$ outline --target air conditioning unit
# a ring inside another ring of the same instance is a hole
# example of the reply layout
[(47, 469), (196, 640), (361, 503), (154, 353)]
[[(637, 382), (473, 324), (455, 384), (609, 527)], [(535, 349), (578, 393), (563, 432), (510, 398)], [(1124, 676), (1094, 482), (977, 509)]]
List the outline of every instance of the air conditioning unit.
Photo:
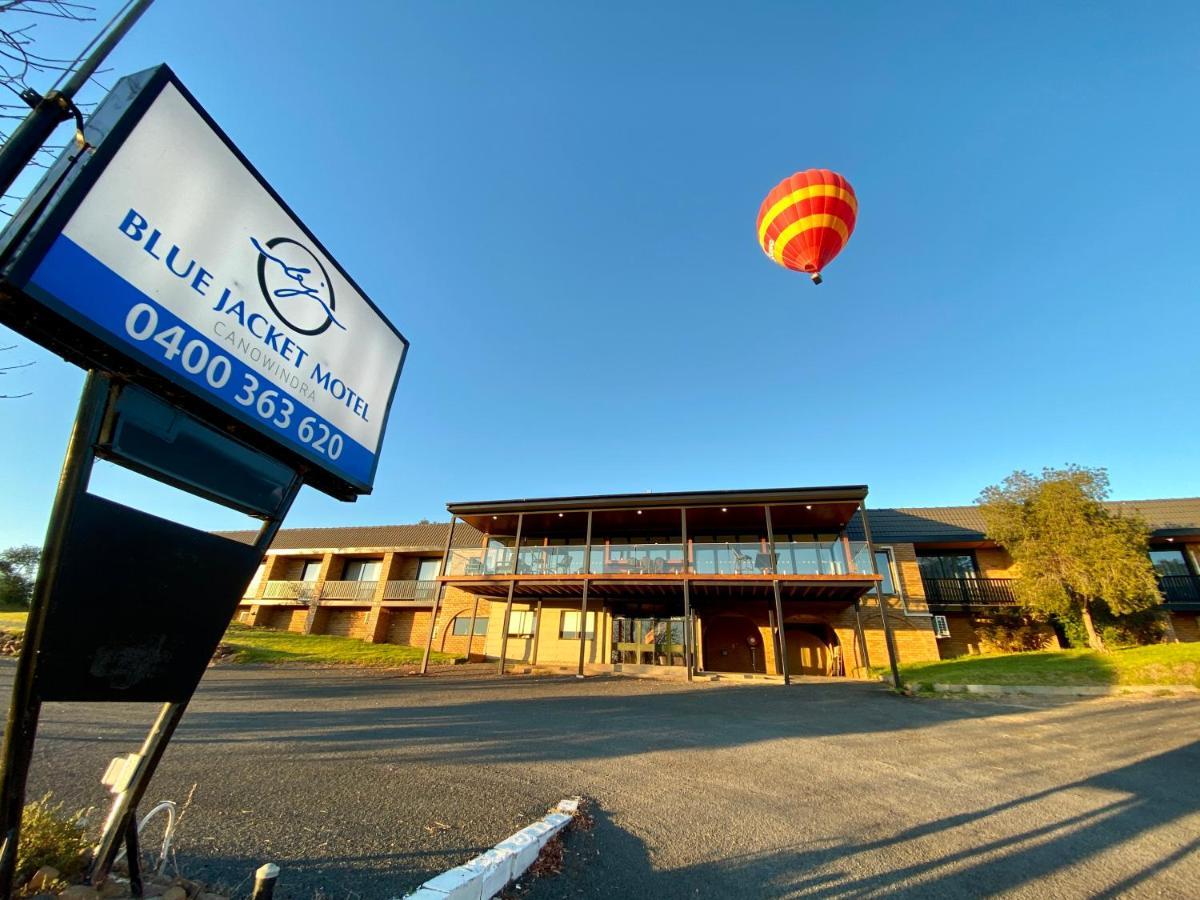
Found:
[(933, 625), (936, 638), (950, 638), (950, 631), (946, 616), (942, 615), (933, 615)]

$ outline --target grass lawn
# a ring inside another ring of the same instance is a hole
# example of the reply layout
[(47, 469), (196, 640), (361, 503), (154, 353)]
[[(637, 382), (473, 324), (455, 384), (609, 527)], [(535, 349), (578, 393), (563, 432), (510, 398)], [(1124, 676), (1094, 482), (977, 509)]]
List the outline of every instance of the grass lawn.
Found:
[[(356, 639), (323, 635), (308, 635), (250, 627), (236, 623), (231, 624), (222, 641), (236, 651), (229, 659), (239, 663), (295, 663), (373, 667), (402, 667), (420, 663), (423, 649), (391, 644), (371, 644)], [(456, 658), (451, 654), (431, 652), (430, 663), (452, 663)]]
[(16, 632), (24, 630), (26, 620), (27, 616), (27, 612), (24, 608), (0, 606), (0, 631)]
[(972, 656), (938, 662), (916, 663), (901, 666), (901, 678), (921, 682), (1026, 685), (1191, 685), (1200, 687), (1200, 643), (1179, 643), (1147, 646), (1102, 653), (1086, 650), (1065, 650)]

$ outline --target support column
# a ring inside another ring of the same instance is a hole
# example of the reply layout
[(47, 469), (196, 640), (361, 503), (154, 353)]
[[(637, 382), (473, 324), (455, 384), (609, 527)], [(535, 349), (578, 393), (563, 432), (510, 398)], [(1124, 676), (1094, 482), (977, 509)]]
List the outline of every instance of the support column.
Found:
[[(420, 671), (422, 675), (426, 674), (441, 602), (445, 589), (445, 583), (440, 581), (435, 593), (426, 645), (424, 649)], [(441, 577), (445, 577), (448, 567), (449, 554), (451, 550), (456, 527), (457, 517), (453, 515), (451, 521), (446, 541), (440, 572)]]
[(863, 500), (859, 507), (872, 572), (877, 578), (874, 589), (876, 598), (879, 605), (889, 665), (893, 676), (893, 683), (894, 687), (897, 691), (903, 687), (898, 668), (894, 643), (888, 612), (883, 594), (872, 540), (868, 513)]
[(533, 641), (531, 655), (531, 665), (536, 666), (537, 661), (543, 603), (542, 599), (538, 599), (535, 608), (535, 617)]
[(587, 513), (584, 562), (584, 580), (583, 584), (580, 616), (579, 637), (580, 642), (577, 672), (577, 678), (584, 678), (584, 671), (587, 623), (587, 609), (590, 580), (590, 569), (593, 516), (590, 509)]
[[(775, 578), (772, 582), (772, 586), (777, 627), (776, 643), (777, 653), (777, 665), (783, 675), (785, 685), (790, 684), (790, 675), (786, 653), (786, 641), (779, 580)], [(769, 506), (764, 506), (765, 517), (770, 553), (772, 573), (775, 574), (777, 563), (773, 525)]]
[(519, 513), (513, 547), (512, 560), (509, 570), (510, 579), (504, 616), (500, 656), (498, 664), (498, 674), (503, 675), (505, 671), (507, 648), (515, 583), (515, 576), (517, 571), (523, 528), (523, 513)]
[(321, 608), (321, 598), (325, 581), (334, 580), (330, 578), (336, 556), (330, 552), (324, 554), (317, 578), (309, 604), (309, 608), (305, 618), (303, 633), (307, 635), (314, 633), (316, 621)]
[(388, 613), (383, 604), (386, 596), (387, 584), (391, 580), (398, 557), (394, 551), (385, 551), (380, 567), (380, 575), (368, 614), (366, 637), (366, 641), (370, 643), (378, 643), (383, 641), (386, 636), (388, 623)]
[(861, 667), (868, 669), (870, 666), (869, 655), (866, 642), (861, 612), (861, 604), (860, 600), (856, 598), (854, 602), (854, 607), (856, 623), (856, 636), (859, 642), (860, 652)]
[(509, 582), (507, 596), (502, 625), (502, 629), (501, 644), (497, 671), (499, 675), (503, 675), (505, 670), (506, 656), (509, 633), (509, 628), (513, 599), (513, 595), (515, 584), (514, 580)]
[[(467, 644), (466, 657), (468, 664), (470, 661), (471, 653), (476, 625), (477, 615), (479, 603), (479, 596), (477, 593), (474, 598)], [(486, 652), (486, 634), (485, 636), (485, 654)]]
[(693, 681), (693, 657), (691, 628), (690, 575), (688, 561), (688, 537), (686, 508), (681, 508), (681, 535), (683, 558), (682, 572), (683, 576), (683, 603), (684, 611), (682, 633), (684, 648), (684, 658), (687, 681)]

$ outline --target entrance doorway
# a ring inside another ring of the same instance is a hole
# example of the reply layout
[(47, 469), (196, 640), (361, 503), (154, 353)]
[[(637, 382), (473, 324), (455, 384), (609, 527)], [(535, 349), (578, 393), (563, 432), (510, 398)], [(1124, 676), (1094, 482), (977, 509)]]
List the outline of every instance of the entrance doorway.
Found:
[(818, 624), (802, 624), (786, 623), (785, 628), (785, 639), (789, 671), (793, 675), (804, 675), (827, 676), (840, 674), (840, 658), (839, 647), (836, 635), (828, 625)]
[(703, 662), (706, 670), (721, 672), (766, 673), (766, 658), (759, 629), (749, 617), (738, 615), (722, 615), (703, 620)]
[(684, 666), (684, 619), (680, 617), (646, 617), (614, 616), (612, 620), (612, 648), (613, 662), (632, 665), (671, 666)]

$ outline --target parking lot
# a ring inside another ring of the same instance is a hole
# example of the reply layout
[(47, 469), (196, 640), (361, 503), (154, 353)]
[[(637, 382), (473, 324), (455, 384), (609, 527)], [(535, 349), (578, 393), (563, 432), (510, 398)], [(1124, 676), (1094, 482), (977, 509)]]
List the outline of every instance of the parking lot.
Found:
[[(428, 679), (344, 670), (228, 668), (210, 670), (150, 790), (149, 801), (194, 795), (180, 827), (179, 858), (186, 874), (248, 893), (253, 868), (269, 860), (283, 867), (278, 895), (301, 898), (392, 898), (513, 832), (562, 797), (583, 794), (595, 800), (596, 828), (569, 838), (565, 872), (532, 885), (532, 897), (979, 896), (1195, 896), (1200, 870), (1200, 700), (1165, 697), (1054, 702), (905, 699), (860, 682), (733, 686), (640, 680), (457, 676)], [(145, 706), (47, 705), (28, 795), (52, 790), (72, 806), (104, 803), (98, 779), (109, 757), (136, 749), (154, 713)], [(14, 664), (2, 661), (0, 679), (7, 697)]]

